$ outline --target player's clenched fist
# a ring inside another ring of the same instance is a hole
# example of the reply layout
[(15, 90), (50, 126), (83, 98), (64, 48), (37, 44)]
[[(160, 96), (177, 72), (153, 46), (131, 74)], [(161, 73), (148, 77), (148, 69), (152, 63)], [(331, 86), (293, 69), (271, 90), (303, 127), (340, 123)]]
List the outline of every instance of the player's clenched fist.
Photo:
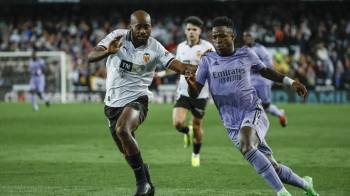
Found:
[(188, 84), (192, 86), (195, 86), (196, 81), (195, 77), (195, 73), (188, 71), (186, 71), (185, 74), (185, 78)]

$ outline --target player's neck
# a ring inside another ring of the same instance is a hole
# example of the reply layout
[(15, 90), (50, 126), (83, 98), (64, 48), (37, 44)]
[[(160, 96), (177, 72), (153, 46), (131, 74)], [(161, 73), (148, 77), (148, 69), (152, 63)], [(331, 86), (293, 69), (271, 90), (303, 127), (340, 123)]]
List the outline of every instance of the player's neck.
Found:
[(137, 48), (141, 46), (146, 45), (146, 43), (139, 42), (133, 38), (132, 33), (131, 35), (131, 41), (134, 47)]
[(131, 40), (131, 41), (134, 47), (137, 48), (143, 45), (146, 45), (144, 43), (138, 42), (132, 39)]
[(233, 45), (232, 48), (232, 49), (225, 51), (221, 53), (218, 52), (219, 56), (226, 57), (228, 56), (232, 56), (236, 51)]
[(191, 47), (195, 45), (199, 44), (200, 40), (201, 39), (191, 40), (188, 39), (187, 42), (187, 44)]

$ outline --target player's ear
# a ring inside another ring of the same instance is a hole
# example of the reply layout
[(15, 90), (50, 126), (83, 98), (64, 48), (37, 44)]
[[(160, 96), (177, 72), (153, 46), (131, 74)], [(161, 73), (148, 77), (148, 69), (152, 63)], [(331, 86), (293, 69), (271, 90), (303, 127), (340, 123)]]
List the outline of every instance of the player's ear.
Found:
[(235, 40), (236, 37), (234, 33), (232, 31), (232, 35), (231, 33), (232, 40)]

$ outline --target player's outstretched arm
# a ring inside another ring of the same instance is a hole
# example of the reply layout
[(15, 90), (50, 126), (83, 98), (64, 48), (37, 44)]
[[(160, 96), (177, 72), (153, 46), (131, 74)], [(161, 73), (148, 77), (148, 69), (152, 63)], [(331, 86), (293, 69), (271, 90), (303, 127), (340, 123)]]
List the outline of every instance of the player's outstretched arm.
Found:
[(120, 36), (111, 41), (107, 49), (101, 46), (99, 46), (95, 47), (88, 55), (88, 62), (94, 62), (99, 61), (108, 56), (112, 54), (116, 54), (122, 45), (121, 38), (123, 36)]
[(264, 67), (266, 68), (262, 68), (259, 73), (264, 77), (271, 80), (275, 82), (283, 83), (285, 85), (290, 86), (297, 92), (299, 96), (305, 98), (307, 95), (307, 90), (305, 86), (299, 82), (292, 79), (270, 68)]
[(185, 73), (185, 78), (188, 84), (188, 92), (189, 96), (193, 98), (197, 98), (201, 91), (203, 87), (204, 86), (196, 81), (195, 74), (188, 72)]
[(185, 64), (176, 59), (175, 59), (170, 62), (169, 69), (170, 69), (180, 74), (185, 74), (187, 72), (195, 74), (196, 70), (197, 70), (197, 66), (190, 64)]

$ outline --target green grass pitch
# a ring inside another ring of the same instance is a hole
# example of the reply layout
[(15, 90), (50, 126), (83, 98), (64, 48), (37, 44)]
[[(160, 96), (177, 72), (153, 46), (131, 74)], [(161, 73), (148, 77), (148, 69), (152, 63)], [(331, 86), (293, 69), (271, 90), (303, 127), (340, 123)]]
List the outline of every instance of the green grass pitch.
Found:
[[(53, 105), (49, 108), (41, 107), (39, 112), (33, 112), (29, 104), (10, 104), (0, 103), (0, 196), (28, 195), (32, 196), (65, 195), (69, 196), (112, 195), (116, 196), (131, 195), (134, 191), (134, 178), (124, 159), (116, 149), (111, 137), (104, 117), (102, 104), (77, 104)], [(266, 196), (275, 195), (270, 188), (254, 171), (233, 146), (227, 136), (214, 106), (210, 104), (205, 117), (204, 132), (204, 141), (201, 153), (201, 165), (198, 169), (190, 167), (191, 148), (184, 150), (181, 136), (172, 128), (171, 119), (172, 104), (157, 105), (151, 104), (147, 119), (139, 128), (136, 135), (145, 162), (150, 164), (152, 178), (156, 186), (156, 195), (172, 196), (256, 196)], [(269, 117), (271, 124), (267, 139), (277, 159), (291, 167), (297, 174), (313, 176), (316, 188), (322, 196), (350, 196), (350, 105), (280, 105), (287, 111), (289, 124), (287, 128), (280, 128), (277, 118)], [(303, 195), (303, 191), (290, 186), (286, 186), (294, 196)]]

